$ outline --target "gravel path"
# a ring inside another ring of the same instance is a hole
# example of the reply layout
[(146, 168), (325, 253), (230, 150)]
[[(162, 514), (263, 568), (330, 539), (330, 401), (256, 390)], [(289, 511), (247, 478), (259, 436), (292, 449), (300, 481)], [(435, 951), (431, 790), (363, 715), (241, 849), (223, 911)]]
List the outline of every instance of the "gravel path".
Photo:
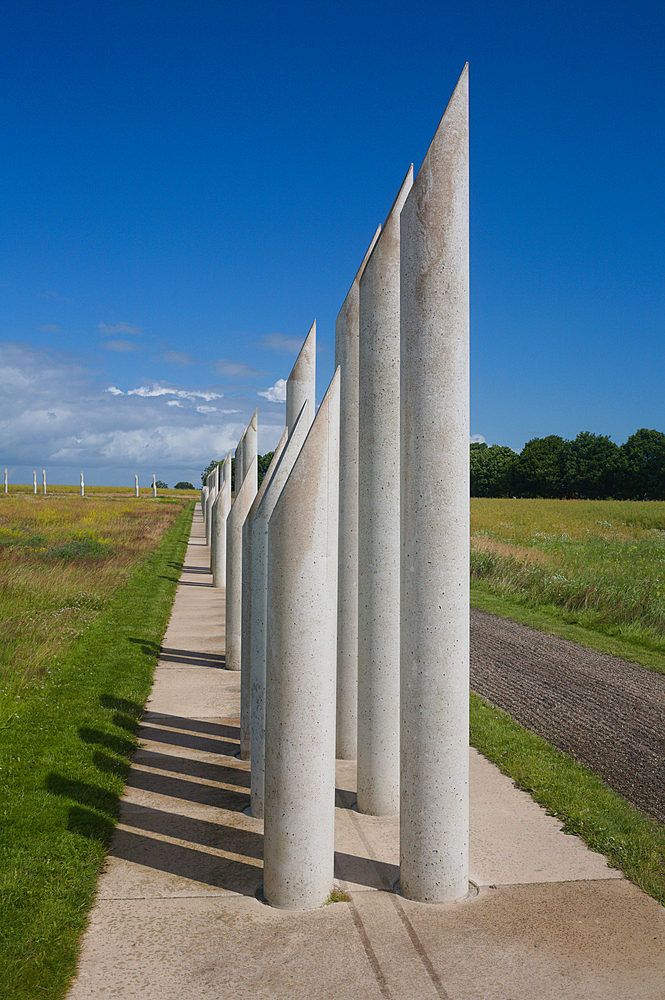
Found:
[(642, 811), (665, 823), (665, 676), (642, 667), (473, 608), (471, 612), (471, 687), (483, 698), (509, 713), (513, 718), (583, 764)]

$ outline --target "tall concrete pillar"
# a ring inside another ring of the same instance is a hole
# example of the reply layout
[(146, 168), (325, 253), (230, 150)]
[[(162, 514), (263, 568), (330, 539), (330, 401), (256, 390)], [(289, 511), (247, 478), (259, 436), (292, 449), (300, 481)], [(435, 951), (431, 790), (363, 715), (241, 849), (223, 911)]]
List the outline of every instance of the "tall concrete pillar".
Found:
[(236, 448), (235, 455), (235, 474), (234, 493), (237, 494), (243, 482), (245, 471), (243, 465), (243, 460), (244, 438), (248, 428), (245, 428)]
[(232, 452), (229, 452), (223, 463), (221, 471), (221, 480), (218, 494), (213, 504), (211, 515), (211, 559), (212, 587), (217, 588), (226, 588), (226, 522), (231, 506), (231, 472)]
[(337, 546), (339, 407), (339, 376), (336, 372), (269, 521), (264, 872), (264, 895), (271, 906), (289, 909), (312, 909), (325, 903), (333, 884), (334, 828)]
[(4, 470), (4, 491), (6, 495), (8, 492), (8, 471), (6, 467)]
[(227, 670), (241, 671), (242, 613), (242, 533), (243, 525), (257, 492), (257, 458), (255, 457), (245, 474), (242, 484), (236, 491), (235, 499), (227, 517), (226, 554), (226, 655), (225, 664)]
[(156, 475), (154, 474), (153, 473), (152, 484), (153, 497), (156, 497), (157, 495), (156, 479)]
[(43, 488), (43, 495), (46, 495), (47, 491), (46, 471), (44, 469), (42, 475), (43, 476), (43, 480), (42, 484)]
[(135, 474), (135, 497), (139, 497), (139, 492), (138, 475)]
[(269, 484), (255, 512), (252, 522), (252, 537), (251, 556), (252, 562), (251, 619), (251, 682), (250, 686), (251, 738), (251, 793), (250, 804), (252, 815), (261, 818), (264, 814), (265, 760), (265, 712), (268, 594), (268, 523), (277, 501), (294, 465), (311, 425), (309, 400), (305, 400), (302, 409), (295, 422), (280, 459), (274, 471)]
[(251, 752), (251, 694), (252, 648), (251, 636), (252, 624), (252, 544), (253, 534), (252, 529), (253, 519), (272, 478), (287, 440), (288, 433), (286, 428), (279, 442), (243, 525), (242, 542), (242, 598), (241, 621), (242, 625), (241, 642), (241, 715), (240, 738), (240, 757), (244, 760), (250, 760)]
[(206, 504), (208, 493), (208, 489), (207, 485), (203, 485), (201, 492), (201, 501), (202, 513), (204, 521), (204, 525), (205, 527), (206, 508)]
[(211, 542), (212, 514), (212, 508), (217, 495), (217, 465), (207, 477), (207, 482), (208, 492), (206, 500), (205, 517), (205, 528), (206, 544), (210, 546)]
[(358, 391), (359, 281), (380, 232), (379, 226), (367, 251), (336, 320), (335, 331), (335, 366), (340, 368), (340, 430), (338, 612), (336, 755), (343, 759), (355, 759), (357, 743), (358, 560)]
[(36, 470), (33, 470), (33, 493), (37, 495), (37, 477)]
[(308, 409), (310, 424), (313, 420), (315, 411), (316, 349), (316, 320), (310, 329), (287, 381), (286, 392), (286, 426), (290, 435), (306, 400), (309, 404)]
[(80, 494), (82, 497), (85, 495), (84, 476), (83, 472), (81, 472), (80, 477)]
[(400, 482), (395, 472), (400, 434), (400, 212), (413, 183), (413, 166), (410, 167), (359, 280), (359, 367), (358, 622), (358, 697), (357, 798), (359, 811), (377, 816), (399, 813), (400, 727), (399, 695), (400, 687)]
[(468, 71), (465, 67), (401, 213), (401, 716), (401, 893), (420, 902), (445, 902), (464, 898), (468, 888), (469, 488), (469, 344)]

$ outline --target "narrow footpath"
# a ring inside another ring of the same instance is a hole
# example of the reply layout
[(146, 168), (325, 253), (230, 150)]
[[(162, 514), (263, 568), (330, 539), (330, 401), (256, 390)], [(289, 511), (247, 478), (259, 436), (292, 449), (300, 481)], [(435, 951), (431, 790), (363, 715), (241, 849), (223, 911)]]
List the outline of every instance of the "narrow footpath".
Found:
[(355, 766), (338, 761), (335, 875), (352, 900), (308, 912), (274, 911), (255, 896), (262, 882), (262, 822), (244, 814), (249, 801), (249, 766), (236, 758), (239, 748), (239, 675), (224, 670), (224, 592), (212, 589), (201, 514), (197, 506), (185, 564), (139, 738), (143, 747), (135, 754), (109, 861), (102, 877), (69, 1000), (136, 998), (143, 1000), (457, 1000), (665, 1000), (665, 911), (578, 840), (561, 832), (561, 825), (475, 751), (471, 751), (471, 821), (470, 876), (475, 886), (464, 903), (432, 906), (409, 901), (391, 891), (398, 874), (398, 818), (370, 818), (355, 812)]

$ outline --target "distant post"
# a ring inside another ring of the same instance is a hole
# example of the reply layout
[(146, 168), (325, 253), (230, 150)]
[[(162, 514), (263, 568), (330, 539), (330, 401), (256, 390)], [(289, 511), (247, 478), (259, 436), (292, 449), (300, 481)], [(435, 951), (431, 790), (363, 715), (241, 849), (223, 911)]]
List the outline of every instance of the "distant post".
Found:
[(135, 496), (139, 498), (139, 492), (138, 475), (135, 475)]
[(80, 474), (80, 494), (82, 497), (85, 495), (84, 478), (83, 470)]
[(156, 476), (154, 473), (153, 476), (152, 483), (153, 497), (157, 496)]
[(4, 491), (6, 495), (8, 492), (8, 472), (6, 467), (4, 470)]
[(37, 492), (37, 475), (36, 470), (33, 470), (33, 492), (36, 496)]
[(46, 475), (46, 471), (44, 469), (42, 474), (43, 478), (43, 495), (46, 495), (47, 489)]

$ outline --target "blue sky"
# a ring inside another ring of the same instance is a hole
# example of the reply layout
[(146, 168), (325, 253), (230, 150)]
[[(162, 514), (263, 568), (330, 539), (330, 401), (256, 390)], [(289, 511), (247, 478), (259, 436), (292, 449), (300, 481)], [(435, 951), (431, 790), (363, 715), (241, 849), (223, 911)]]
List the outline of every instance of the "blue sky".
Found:
[(471, 64), (471, 433), (519, 451), (531, 437), (592, 431), (621, 442), (641, 426), (664, 430), (665, 6), (660, 0), (522, 0), (423, 3), (349, 2), (225, 4), (208, 0), (23, 0), (0, 6), (0, 113), (3, 154), (0, 158), (0, 462), (15, 483), (32, 481), (32, 468), (47, 468), (50, 482), (77, 482), (80, 469), (90, 484), (133, 485), (133, 476), (198, 483), (201, 469), (235, 445), (254, 408), (259, 406), (259, 451), (272, 450), (282, 431), (285, 406), (269, 391), (286, 376), (315, 317), (319, 342), (317, 400), (333, 375), (335, 319), (377, 224), (384, 220), (410, 162), (418, 168), (466, 60)]

